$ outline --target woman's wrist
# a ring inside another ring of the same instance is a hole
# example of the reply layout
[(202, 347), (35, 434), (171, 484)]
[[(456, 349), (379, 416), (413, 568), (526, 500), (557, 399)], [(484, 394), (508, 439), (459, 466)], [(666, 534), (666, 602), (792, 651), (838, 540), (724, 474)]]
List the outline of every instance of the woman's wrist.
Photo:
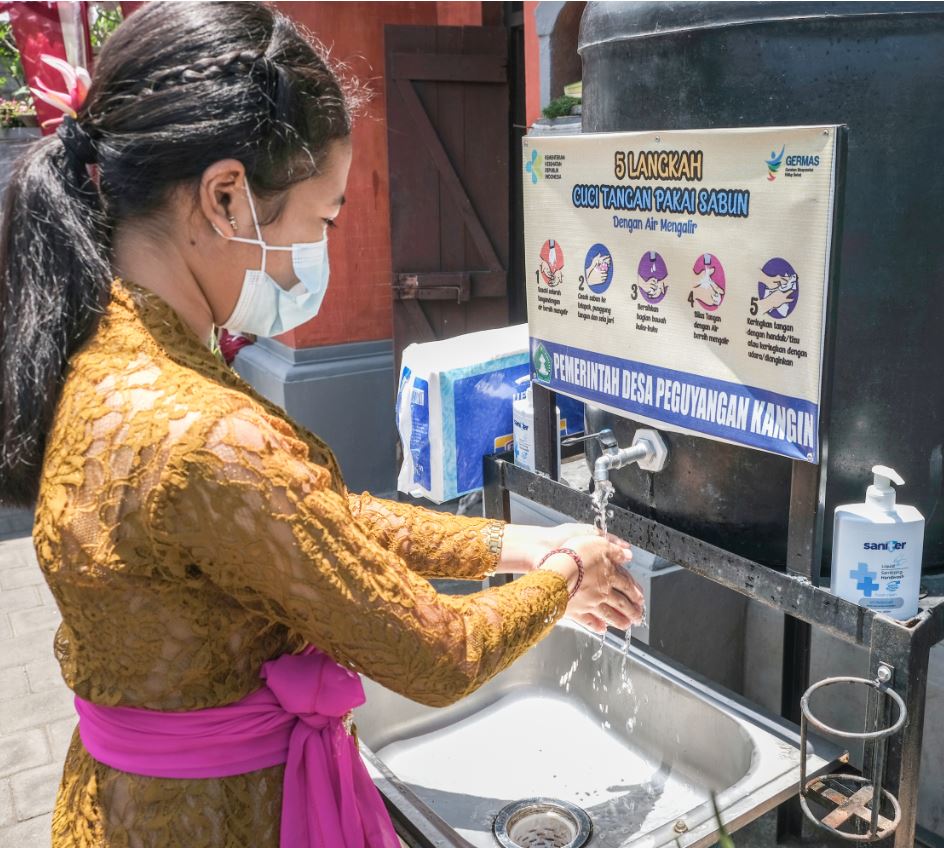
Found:
[(575, 596), (583, 581), (584, 575), (584, 566), (581, 558), (576, 552), (569, 548), (557, 548), (545, 554), (537, 565), (537, 569), (553, 571), (561, 575), (567, 582), (568, 595), (571, 599)]
[(505, 524), (503, 533), (501, 551), (498, 563), (497, 570), (502, 573), (525, 574), (535, 570), (541, 557), (547, 551), (547, 547), (541, 545), (541, 532), (544, 528), (535, 526), (515, 524)]

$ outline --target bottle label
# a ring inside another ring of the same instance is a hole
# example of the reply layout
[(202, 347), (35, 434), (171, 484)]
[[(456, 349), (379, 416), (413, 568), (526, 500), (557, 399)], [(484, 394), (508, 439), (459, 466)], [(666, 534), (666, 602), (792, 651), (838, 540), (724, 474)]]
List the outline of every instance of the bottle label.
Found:
[(898, 594), (904, 581), (906, 569), (908, 564), (904, 555), (897, 555), (890, 559), (879, 556), (866, 557), (865, 560), (860, 559), (855, 568), (850, 570), (848, 577), (855, 581), (857, 591), (861, 596), (860, 604), (869, 608), (881, 611), (898, 609), (904, 606), (904, 599)]
[(920, 579), (921, 545), (919, 540), (900, 538), (893, 527), (871, 526), (865, 525), (860, 527), (846, 527), (841, 529), (836, 553), (834, 585), (846, 587), (845, 596), (862, 606), (897, 617), (907, 618), (914, 614), (917, 602)]

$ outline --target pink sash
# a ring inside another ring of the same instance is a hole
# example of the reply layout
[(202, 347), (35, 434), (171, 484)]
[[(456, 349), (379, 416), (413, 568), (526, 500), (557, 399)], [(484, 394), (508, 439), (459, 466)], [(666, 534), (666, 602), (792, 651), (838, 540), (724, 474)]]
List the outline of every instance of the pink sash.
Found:
[(304, 654), (282, 656), (264, 664), (260, 673), (266, 684), (235, 704), (186, 712), (172, 712), (98, 705), (76, 697), (80, 736), (88, 754), (104, 764), (129, 773), (162, 778), (220, 778), (285, 764), (281, 818), (280, 844), (288, 848), (398, 848), (400, 844), (384, 804), (343, 722), (346, 713), (366, 700), (359, 677), (311, 647)]

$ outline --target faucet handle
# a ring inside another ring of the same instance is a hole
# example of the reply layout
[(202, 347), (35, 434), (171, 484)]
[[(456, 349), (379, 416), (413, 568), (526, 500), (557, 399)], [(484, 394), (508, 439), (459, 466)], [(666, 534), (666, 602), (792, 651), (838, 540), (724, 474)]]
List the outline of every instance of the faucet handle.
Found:
[(611, 429), (605, 428), (599, 432), (570, 437), (562, 441), (562, 446), (570, 446), (591, 440), (596, 439), (601, 449), (605, 453), (613, 453), (619, 450), (619, 446), (616, 437)]

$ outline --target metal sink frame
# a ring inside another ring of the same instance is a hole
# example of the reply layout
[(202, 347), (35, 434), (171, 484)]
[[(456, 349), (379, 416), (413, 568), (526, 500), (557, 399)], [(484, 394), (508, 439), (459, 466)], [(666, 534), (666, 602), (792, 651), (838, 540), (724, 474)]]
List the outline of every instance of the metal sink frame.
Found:
[[(770, 568), (614, 505), (607, 529), (643, 549), (785, 614), (785, 641), (782, 671), (782, 715), (795, 726), (800, 722), (800, 698), (809, 686), (810, 634), (814, 626), (837, 638), (869, 649), (869, 677), (878, 677), (880, 665), (891, 669), (890, 687), (902, 697), (909, 717), (901, 733), (889, 739), (884, 765), (884, 786), (899, 800), (903, 818), (894, 835), (894, 848), (915, 848), (918, 789), (929, 659), (932, 647), (944, 639), (944, 596), (923, 597), (918, 615), (909, 622), (899, 622), (844, 600), (818, 586), (822, 549), (825, 469), (821, 466), (797, 461), (793, 465), (788, 556), (784, 572)], [(515, 466), (507, 454), (485, 457), (485, 512), (488, 517), (510, 519), (510, 493), (591, 524), (595, 511), (590, 494), (558, 482), (555, 400), (552, 392), (536, 382), (533, 386), (536, 473)], [(799, 832), (803, 817), (795, 797), (778, 809), (778, 838)], [(870, 729), (882, 726), (885, 704), (877, 690), (870, 695), (865, 726)], [(867, 746), (865, 763), (871, 761), (871, 748)], [(791, 794), (800, 792), (797, 780)]]

